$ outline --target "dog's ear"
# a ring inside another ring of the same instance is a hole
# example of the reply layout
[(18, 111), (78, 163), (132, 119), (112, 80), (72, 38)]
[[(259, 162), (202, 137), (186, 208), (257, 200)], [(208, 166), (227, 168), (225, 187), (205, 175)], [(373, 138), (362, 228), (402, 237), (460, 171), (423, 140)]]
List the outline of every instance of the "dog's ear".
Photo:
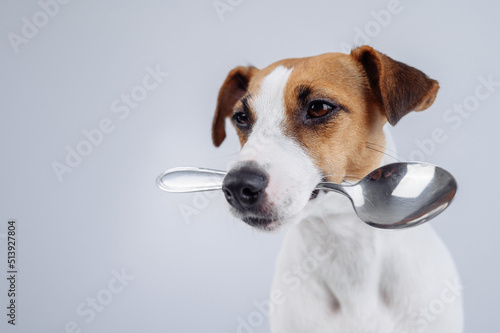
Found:
[(394, 60), (368, 46), (361, 46), (351, 51), (351, 55), (361, 64), (364, 69), (373, 93), (385, 111), (385, 114), (390, 124), (394, 125), (404, 116), (411, 111), (422, 111), (431, 106), (435, 99), (439, 86), (438, 82), (428, 77), (422, 72), (412, 67), (400, 62)]
[(219, 92), (217, 103), (217, 107), (215, 113), (212, 126), (212, 138), (214, 145), (218, 147), (222, 143), (226, 136), (225, 127), (225, 118), (231, 116), (233, 107), (238, 100), (246, 93), (249, 81), (257, 69), (254, 67), (247, 67), (239, 66), (230, 71)]

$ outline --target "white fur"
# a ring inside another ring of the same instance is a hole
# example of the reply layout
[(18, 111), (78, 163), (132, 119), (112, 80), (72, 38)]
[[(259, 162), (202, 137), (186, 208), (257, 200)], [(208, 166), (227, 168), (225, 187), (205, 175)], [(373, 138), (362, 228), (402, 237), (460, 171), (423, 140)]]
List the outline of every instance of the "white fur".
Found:
[[(273, 225), (269, 229), (277, 228), (282, 223), (292, 224), (286, 235), (278, 260), (270, 299), (273, 304), (270, 319), (273, 333), (318, 332), (351, 333), (462, 333), (462, 308), (458, 278), (453, 262), (447, 250), (428, 223), (411, 229), (394, 231), (380, 230), (366, 225), (357, 218), (348, 199), (336, 193), (321, 194), (317, 199), (309, 201), (311, 192), (320, 180), (320, 173), (300, 145), (284, 134), (282, 127), (284, 112), (284, 91), (287, 80), (292, 70), (279, 66), (264, 79), (259, 92), (250, 102), (257, 115), (257, 121), (248, 140), (238, 158), (238, 162), (251, 160), (256, 162), (268, 172), (270, 180), (266, 193), (272, 206), (280, 216), (280, 222)], [(391, 137), (386, 134), (387, 154), (395, 156), (395, 149)], [(394, 161), (385, 156), (382, 165)]]
[[(309, 214), (296, 226), (288, 230), (277, 262), (272, 291), (282, 291), (284, 302), (276, 302), (270, 320), (273, 333), (316, 332), (355, 333), (458, 333), (463, 331), (462, 306), (460, 283), (453, 262), (446, 248), (428, 223), (411, 229), (394, 231), (376, 229), (366, 225), (357, 218), (348, 199), (336, 193), (330, 193), (315, 200), (307, 210)], [(388, 158), (384, 158), (382, 165), (392, 161)], [(445, 303), (444, 311), (439, 307)], [(394, 155), (392, 148), (388, 153)], [(322, 251), (321, 258), (317, 251)]]
[(283, 129), (284, 109), (284, 90), (289, 76), (292, 70), (279, 65), (262, 82), (259, 93), (248, 101), (256, 114), (256, 122), (253, 127), (251, 135), (238, 156), (237, 163), (248, 161), (257, 162), (270, 176), (268, 185), (266, 189), (267, 198), (267, 205), (278, 216), (279, 220), (270, 225), (266, 229), (273, 230), (279, 227), (285, 219), (288, 223), (292, 220), (299, 221), (304, 208), (308, 203), (311, 193), (322, 178), (319, 172), (310, 159), (298, 143), (285, 136)]

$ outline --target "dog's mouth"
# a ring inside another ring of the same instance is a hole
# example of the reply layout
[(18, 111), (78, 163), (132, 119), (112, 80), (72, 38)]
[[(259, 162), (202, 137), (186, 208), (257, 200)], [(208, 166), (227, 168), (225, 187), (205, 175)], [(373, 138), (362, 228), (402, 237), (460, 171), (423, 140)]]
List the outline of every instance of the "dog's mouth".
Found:
[[(272, 231), (277, 229), (282, 223), (282, 219), (277, 217), (269, 216), (244, 216), (240, 217), (242, 221), (255, 228), (267, 231)], [(309, 201), (316, 199), (320, 193), (320, 189), (314, 189), (311, 193)]]
[(318, 197), (320, 190), (316, 189), (317, 190), (312, 191), (311, 195), (309, 199), (309, 201), (316, 199)]
[(270, 231), (275, 229), (279, 226), (280, 222), (280, 219), (276, 218), (268, 217), (263, 217), (248, 216), (240, 218), (244, 221), (244, 222), (253, 227), (264, 230)]
[[(309, 201), (313, 200), (317, 198), (320, 192), (320, 190), (318, 189), (314, 189), (316, 190), (313, 190), (310, 196)], [(327, 179), (324, 175), (321, 180), (321, 182), (327, 182)]]
[[(293, 219), (297, 212), (291, 214), (280, 214), (273, 206), (273, 204), (268, 202), (257, 209), (249, 209), (244, 211), (233, 208), (232, 211), (235, 216), (250, 226), (265, 231), (274, 231), (278, 229), (287, 221), (291, 218)], [(313, 189), (310, 193), (308, 200), (310, 202), (316, 199), (324, 191), (317, 189)], [(289, 199), (285, 204), (295, 206)], [(326, 182), (326, 177), (321, 177), (321, 182)]]

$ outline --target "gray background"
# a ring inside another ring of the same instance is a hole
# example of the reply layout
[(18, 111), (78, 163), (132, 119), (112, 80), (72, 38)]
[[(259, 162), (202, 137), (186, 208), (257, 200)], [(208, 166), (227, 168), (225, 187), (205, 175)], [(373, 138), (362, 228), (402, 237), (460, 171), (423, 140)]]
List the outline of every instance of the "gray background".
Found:
[[(219, 17), (212, 1), (72, 1), (61, 6), (35, 36), (14, 50), (7, 34), (22, 34), (23, 16), (30, 20), (42, 9), (36, 1), (2, 1), (0, 5), (0, 155), (0, 309), (7, 305), (6, 244), (7, 219), (16, 218), (18, 225), (18, 319), (15, 329), (6, 323), (5, 309), (0, 311), (0, 332), (58, 332), (71, 331), (74, 324), (82, 332), (237, 332), (238, 318), (247, 318), (255, 309), (253, 302), (267, 299), (276, 256), (281, 244), (282, 234), (261, 234), (229, 216), (219, 192), (210, 198), (189, 194), (172, 195), (161, 191), (155, 185), (155, 177), (167, 168), (189, 165), (224, 169), (239, 149), (233, 132), (219, 150), (211, 146), (210, 130), (217, 92), (228, 71), (234, 66), (252, 64), (261, 68), (279, 59), (342, 51), (341, 45), (352, 46), (366, 42), (394, 58), (421, 69), (440, 82), (441, 88), (432, 109), (405, 117), (393, 130), (401, 159), (420, 158), (450, 169), (461, 185), (454, 205), (432, 222), (452, 252), (463, 280), (467, 332), (499, 332), (498, 308), (500, 285), (497, 203), (498, 134), (500, 91), (499, 86), (459, 123), (446, 121), (446, 111), (456, 105), (471, 102), (480, 77), (500, 82), (498, 1), (400, 1), (398, 14), (392, 14), (389, 24), (377, 26), (371, 12), (386, 9), (390, 1), (220, 1), (231, 7)], [(68, 146), (74, 149), (85, 137), (82, 131), (95, 129), (103, 119), (109, 119), (114, 127), (71, 173), (65, 173), (59, 182), (51, 163), (65, 161)], [(112, 110), (111, 103), (141, 84), (149, 66), (170, 74), (123, 120)], [(98, 296), (107, 304), (92, 318), (76, 313), (79, 306)], [(110, 293), (109, 284), (114, 282), (114, 270), (134, 277), (116, 294)], [(436, 129), (444, 131), (446, 139), (432, 145), (429, 140)], [(355, 39), (358, 30), (372, 29), (368, 40)], [(253, 332), (269, 332), (266, 321)], [(418, 142), (427, 144), (427, 151), (420, 154)]]

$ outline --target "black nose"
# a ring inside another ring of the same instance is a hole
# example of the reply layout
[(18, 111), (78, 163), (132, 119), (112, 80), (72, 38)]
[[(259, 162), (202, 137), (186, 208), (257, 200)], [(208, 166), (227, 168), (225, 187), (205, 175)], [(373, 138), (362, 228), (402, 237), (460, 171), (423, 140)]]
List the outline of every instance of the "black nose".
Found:
[(268, 183), (268, 178), (266, 174), (257, 167), (252, 165), (247, 165), (234, 169), (228, 172), (224, 179), (222, 189), (227, 200), (230, 205), (239, 210), (249, 210), (258, 208), (261, 204), (265, 195), (264, 191)]

